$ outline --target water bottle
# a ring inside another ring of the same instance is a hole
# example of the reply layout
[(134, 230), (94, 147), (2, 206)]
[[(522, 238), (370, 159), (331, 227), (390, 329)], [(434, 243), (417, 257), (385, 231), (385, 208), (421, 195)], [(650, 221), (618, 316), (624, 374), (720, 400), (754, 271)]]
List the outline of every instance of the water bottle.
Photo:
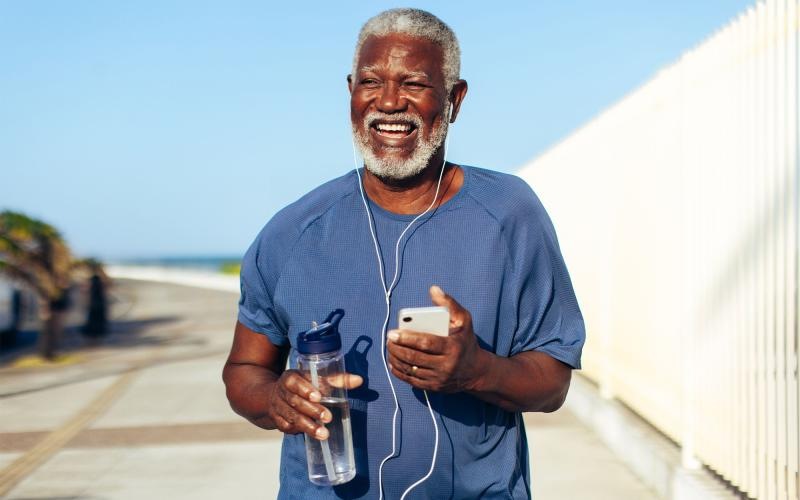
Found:
[(341, 484), (351, 480), (356, 475), (349, 408), (344, 381), (345, 368), (338, 325), (344, 314), (344, 310), (338, 309), (330, 313), (323, 323), (299, 334), (297, 341), (297, 367), (321, 394), (321, 404), (329, 410), (332, 416), (331, 421), (325, 425), (329, 432), (329, 439), (321, 441), (305, 435), (309, 480), (318, 485), (330, 486)]

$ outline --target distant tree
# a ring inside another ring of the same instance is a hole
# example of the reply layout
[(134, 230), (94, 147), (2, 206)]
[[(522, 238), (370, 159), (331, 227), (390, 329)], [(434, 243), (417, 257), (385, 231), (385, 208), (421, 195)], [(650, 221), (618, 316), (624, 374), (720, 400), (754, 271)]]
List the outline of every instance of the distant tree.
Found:
[(25, 284), (33, 290), (40, 298), (43, 324), (40, 332), (39, 343), (40, 354), (49, 360), (55, 357), (63, 328), (63, 322), (68, 306), (68, 295), (71, 279), (71, 274), (75, 266), (70, 250), (60, 234), (55, 228), (46, 223), (14, 211), (1, 211), (0, 216), (0, 273)]

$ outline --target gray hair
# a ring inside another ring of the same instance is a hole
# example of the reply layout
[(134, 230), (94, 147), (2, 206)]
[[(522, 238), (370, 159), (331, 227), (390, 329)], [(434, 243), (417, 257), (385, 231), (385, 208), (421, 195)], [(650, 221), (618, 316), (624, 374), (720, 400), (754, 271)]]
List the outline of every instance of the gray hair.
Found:
[(437, 17), (430, 13), (421, 9), (405, 8), (397, 8), (384, 11), (371, 18), (362, 26), (356, 45), (353, 63), (353, 78), (357, 73), (357, 67), (359, 54), (364, 43), (371, 36), (381, 37), (391, 34), (398, 33), (427, 39), (439, 45), (443, 51), (443, 71), (445, 82), (445, 88), (449, 92), (460, 77), (460, 48), (455, 34), (451, 28)]

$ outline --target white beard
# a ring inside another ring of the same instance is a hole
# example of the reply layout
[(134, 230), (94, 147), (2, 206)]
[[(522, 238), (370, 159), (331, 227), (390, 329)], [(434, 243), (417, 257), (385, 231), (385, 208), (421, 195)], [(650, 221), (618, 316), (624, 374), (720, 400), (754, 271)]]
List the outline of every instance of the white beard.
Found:
[[(422, 139), (424, 130), (422, 121), (417, 115), (403, 113), (389, 115), (372, 110), (364, 119), (363, 128), (360, 130), (353, 124), (353, 137), (363, 159), (365, 168), (378, 178), (397, 181), (412, 178), (422, 172), (427, 166), (429, 161), (443, 143), (446, 137), (449, 125), (447, 120), (443, 119), (438, 126), (433, 127), (430, 139)], [(386, 118), (408, 120), (416, 126), (418, 135), (415, 148), (410, 158), (404, 160), (396, 158), (379, 158), (375, 153), (370, 143), (369, 131), (371, 123), (378, 119), (388, 119)], [(448, 116), (449, 105), (444, 108), (443, 116)]]

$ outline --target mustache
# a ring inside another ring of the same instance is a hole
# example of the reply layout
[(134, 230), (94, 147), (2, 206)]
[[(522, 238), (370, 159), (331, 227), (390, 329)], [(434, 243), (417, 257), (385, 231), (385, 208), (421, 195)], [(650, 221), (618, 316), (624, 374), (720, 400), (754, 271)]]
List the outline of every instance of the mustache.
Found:
[(415, 128), (419, 129), (423, 127), (423, 122), (421, 118), (414, 114), (405, 112), (388, 114), (377, 111), (370, 111), (364, 118), (364, 124), (365, 128), (370, 128), (376, 121), (385, 121), (404, 122), (411, 123)]

